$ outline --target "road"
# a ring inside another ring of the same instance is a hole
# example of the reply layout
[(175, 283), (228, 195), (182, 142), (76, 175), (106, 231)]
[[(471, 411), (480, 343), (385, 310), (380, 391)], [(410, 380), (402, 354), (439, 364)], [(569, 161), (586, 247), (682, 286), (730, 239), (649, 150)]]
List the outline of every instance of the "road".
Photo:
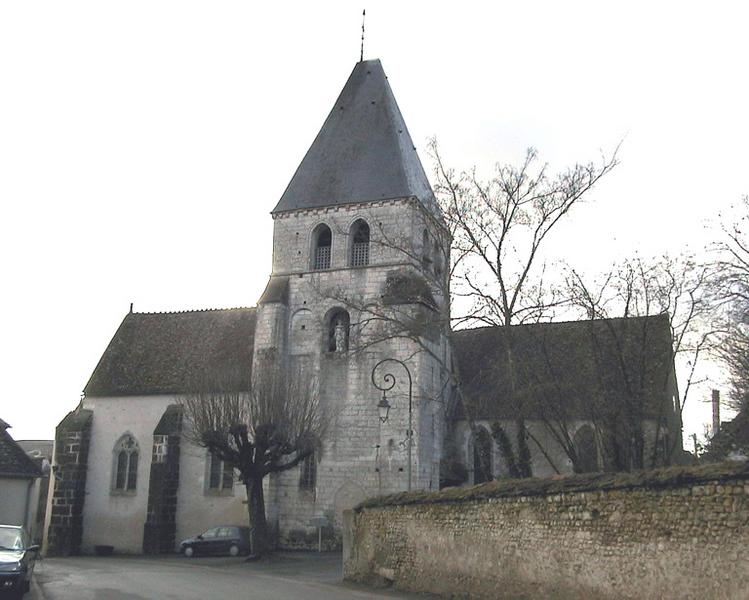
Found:
[(50, 558), (39, 562), (35, 571), (36, 583), (27, 600), (202, 600), (206, 599), (285, 600), (301, 599), (308, 600), (375, 600), (417, 598), (424, 600), (427, 596), (406, 594), (387, 590), (374, 590), (341, 582), (341, 558), (339, 554), (283, 553), (262, 561), (247, 563), (241, 558), (220, 557), (188, 559), (180, 556), (166, 557), (93, 557)]

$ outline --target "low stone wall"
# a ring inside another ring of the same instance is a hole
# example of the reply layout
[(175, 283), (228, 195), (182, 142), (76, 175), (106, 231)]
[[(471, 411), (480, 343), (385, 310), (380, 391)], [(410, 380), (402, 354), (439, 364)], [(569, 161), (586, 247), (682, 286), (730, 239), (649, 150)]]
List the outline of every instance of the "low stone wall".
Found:
[(636, 599), (749, 599), (749, 464), (726, 463), (704, 467), (664, 469), (623, 475), (604, 474), (541, 480), (497, 481), (470, 488), (449, 488), (440, 492), (400, 494), (367, 501), (345, 516), (344, 528), (344, 579), (376, 583), (391, 582), (400, 589), (479, 598)]

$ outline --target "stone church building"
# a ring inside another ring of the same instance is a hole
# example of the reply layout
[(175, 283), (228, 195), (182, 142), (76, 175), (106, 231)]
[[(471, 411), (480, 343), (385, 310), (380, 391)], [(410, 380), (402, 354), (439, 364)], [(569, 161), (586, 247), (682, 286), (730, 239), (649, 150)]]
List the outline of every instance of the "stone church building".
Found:
[[(327, 518), (334, 536), (340, 529), (342, 511), (373, 495), (407, 490), (408, 373), (413, 381), (411, 487), (435, 491), (441, 483), (468, 484), (508, 473), (501, 454), (487, 438), (493, 422), (503, 422), (510, 433), (517, 418), (503, 400), (503, 375), (498, 363), (499, 332), (489, 328), (451, 333), (436, 316), (449, 313), (440, 283), (446, 275), (439, 249), (447, 234), (434, 196), (379, 59), (357, 63), (323, 125), (273, 211), (273, 265), (269, 281), (255, 307), (162, 313), (127, 313), (86, 384), (80, 404), (57, 427), (46, 544), (51, 554), (90, 553), (98, 545), (112, 545), (118, 553), (171, 552), (179, 541), (216, 525), (247, 523), (244, 488), (229, 467), (186, 439), (180, 404), (190, 393), (194, 374), (229, 368), (244, 374), (247, 390), (260, 353), (272, 349), (288, 363), (315, 375), (322, 400), (334, 409), (335, 421), (320, 450), (296, 468), (265, 478), (267, 518), (284, 546), (300, 545), (315, 532), (313, 519)], [(680, 437), (671, 349), (667, 318), (644, 319), (658, 333), (643, 351), (654, 372), (648, 375), (642, 421)], [(588, 471), (607, 468), (603, 447), (590, 426), (589, 399), (615, 388), (615, 384), (566, 386), (564, 423), (573, 439), (587, 426), (584, 442)], [(566, 373), (596, 361), (582, 350), (591, 321), (574, 324), (536, 326), (555, 334), (541, 337), (552, 345), (572, 345), (562, 353)], [(547, 446), (531, 448), (535, 474), (570, 473), (574, 467), (541, 419), (527, 422)], [(427, 325), (418, 340), (396, 335), (372, 342), (368, 314), (394, 311)], [(392, 407), (385, 423), (377, 416), (381, 393), (373, 386), (372, 369), (385, 357), (404, 361), (409, 373), (395, 363), (387, 366), (397, 381), (388, 398)], [(476, 398), (478, 412), (471, 420), (458, 405), (446, 367), (460, 365), (467, 397)], [(536, 339), (539, 329), (519, 329), (521, 338)], [(585, 373), (573, 379), (600, 382), (600, 377)]]

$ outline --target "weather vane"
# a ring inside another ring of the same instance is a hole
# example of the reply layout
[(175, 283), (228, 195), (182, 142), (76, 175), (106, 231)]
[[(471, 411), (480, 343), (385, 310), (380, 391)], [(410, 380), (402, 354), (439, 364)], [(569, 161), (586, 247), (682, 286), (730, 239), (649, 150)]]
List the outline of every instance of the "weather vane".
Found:
[(364, 45), (365, 31), (365, 20), (366, 10), (364, 9), (362, 13), (362, 28), (361, 43), (360, 62), (364, 61), (363, 60)]

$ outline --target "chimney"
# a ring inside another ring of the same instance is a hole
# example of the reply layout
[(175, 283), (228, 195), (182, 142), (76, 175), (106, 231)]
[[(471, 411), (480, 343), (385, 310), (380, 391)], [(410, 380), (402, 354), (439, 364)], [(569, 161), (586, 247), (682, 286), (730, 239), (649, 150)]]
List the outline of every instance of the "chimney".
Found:
[(720, 428), (720, 392), (716, 389), (712, 389), (712, 436), (714, 437), (718, 432)]

